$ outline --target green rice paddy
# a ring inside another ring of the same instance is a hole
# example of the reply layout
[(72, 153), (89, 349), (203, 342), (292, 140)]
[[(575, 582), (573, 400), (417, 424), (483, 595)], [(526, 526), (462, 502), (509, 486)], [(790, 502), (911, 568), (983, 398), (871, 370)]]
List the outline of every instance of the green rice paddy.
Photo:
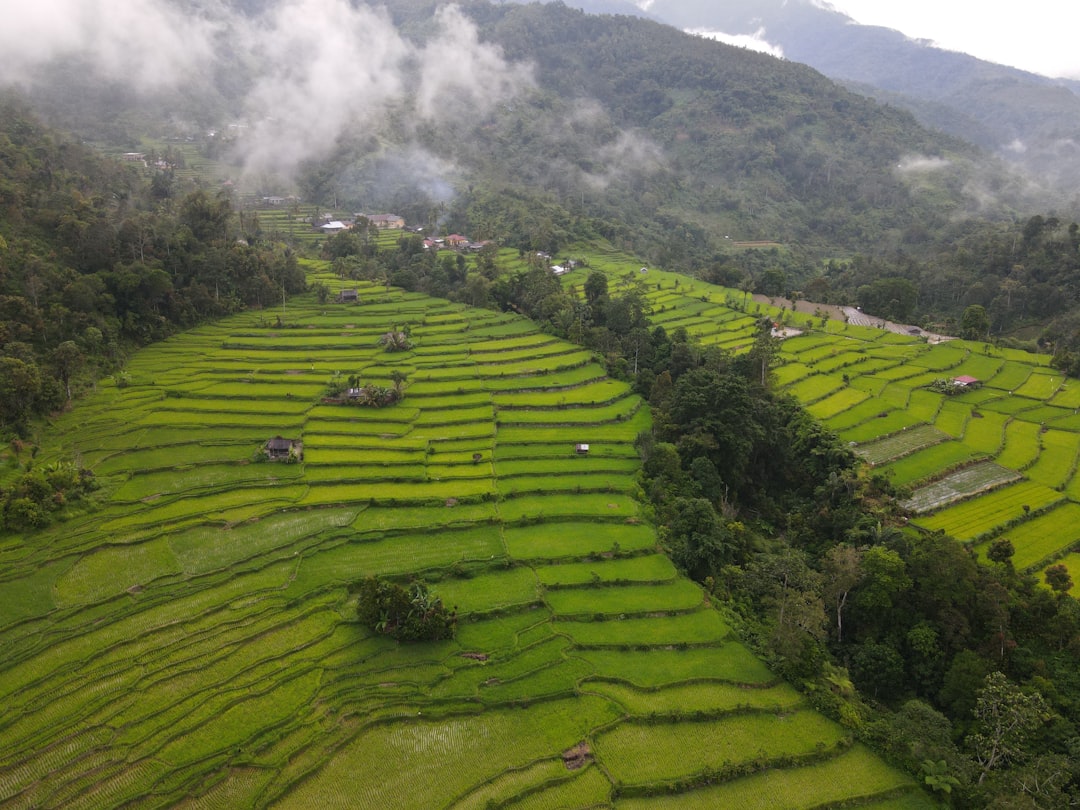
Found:
[[(917, 528), (946, 530), (962, 542), (983, 541), (1004, 532), (1016, 537), (1018, 566), (1039, 571), (1048, 560), (1076, 542), (1065, 523), (1042, 523), (1041, 513), (1062, 504), (1080, 504), (1080, 415), (1080, 387), (1049, 367), (1049, 357), (960, 339), (933, 343), (922, 337), (818, 319), (746, 299), (742, 293), (650, 269), (646, 295), (664, 326), (690, 323), (702, 342), (744, 352), (753, 341), (753, 317), (764, 315), (803, 332), (782, 340), (773, 373), (773, 384), (794, 396), (880, 472), (912, 491), (907, 503)], [(971, 375), (981, 383), (948, 396), (928, 389), (931, 382)], [(617, 277), (633, 271), (634, 262), (613, 256), (594, 265)], [(564, 279), (580, 293), (582, 277)], [(1037, 520), (1030, 531), (1023, 531), (1024, 523)], [(1042, 537), (1037, 526), (1052, 532)]]
[[(320, 305), (304, 296), (286, 306), (289, 329), (271, 329), (262, 313), (247, 313), (173, 338), (133, 357), (126, 389), (105, 382), (43, 437), (40, 463), (79, 455), (104, 481), (102, 508), (28, 536), (6, 535), (0, 542), (0, 700), (0, 805), (16, 807), (622, 807), (653, 799), (708, 802), (712, 791), (756, 779), (785, 796), (793, 775), (809, 805), (853, 798), (835, 784), (837, 762), (866, 770), (865, 797), (905, 795), (916, 808), (922, 800), (916, 784), (860, 749), (849, 749), (846, 731), (811, 711), (739, 642), (697, 586), (676, 574), (636, 498), (636, 435), (650, 424), (649, 411), (625, 384), (607, 380), (590, 353), (541, 334), (525, 320), (361, 283), (359, 305)], [(401, 646), (356, 624), (351, 584), (375, 574), (406, 581), (419, 577), (459, 615), (456, 641)], [(396, 369), (406, 374), (404, 402), (382, 410), (324, 404), (321, 391), (335, 371), (387, 383)], [(844, 414), (868, 394), (817, 373), (824, 410)], [(276, 435), (303, 441), (303, 461), (290, 464), (264, 461), (263, 444)], [(407, 323), (417, 345), (400, 356), (379, 351), (375, 338), (392, 325)], [(718, 297), (695, 330), (727, 323), (739, 340), (752, 319), (726, 316)], [(287, 215), (268, 214), (263, 224), (304, 239)], [(343, 283), (312, 262), (311, 275), (336, 290)], [(736, 779), (728, 766), (749, 759), (754, 774)], [(711, 788), (691, 787), (700, 772), (714, 775)], [(574, 751), (585, 751), (584, 768), (570, 769)]]

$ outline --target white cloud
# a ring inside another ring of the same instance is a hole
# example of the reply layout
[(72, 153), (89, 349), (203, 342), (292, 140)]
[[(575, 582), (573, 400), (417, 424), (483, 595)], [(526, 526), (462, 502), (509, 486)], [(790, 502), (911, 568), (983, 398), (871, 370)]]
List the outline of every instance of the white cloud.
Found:
[(395, 102), (403, 92), (402, 69), (411, 50), (396, 32), (386, 13), (364, 7), (352, 8), (346, 0), (294, 0), (281, 4), (250, 28), (241, 29), (244, 49), (264, 68), (247, 98), (245, 115), (254, 123), (251, 136), (243, 142), (245, 164), (253, 171), (278, 171), (290, 175), (303, 160), (324, 156), (350, 126), (361, 126)]
[(455, 5), (440, 8), (436, 15), (437, 33), (419, 53), (420, 66), (416, 97), (417, 112), (424, 118), (435, 119), (475, 115), (514, 95), (533, 84), (530, 69), (523, 65), (508, 63), (497, 46), (480, 42), (476, 28)]
[(924, 174), (939, 171), (948, 168), (952, 163), (948, 160), (943, 158), (920, 155), (909, 155), (902, 158), (896, 169), (899, 174)]
[(196, 13), (186, 13), (163, 0), (128, 0), (118, 3), (107, 0), (35, 0), (4, 11), (0, 31), (0, 77), (7, 81), (26, 82), (35, 68), (57, 57), (76, 57), (91, 62), (106, 79), (124, 81), (137, 89), (148, 91), (173, 85), (187, 77), (203, 72), (213, 62), (215, 37), (222, 29), (221, 22)]
[(836, 10), (849, 15), (859, 23), (889, 27), (901, 31), (911, 38), (929, 40), (941, 47), (970, 54), (983, 59), (1051, 76), (1080, 77), (1080, 51), (1075, 45), (1076, 32), (1080, 27), (1080, 4), (1063, 0), (1030, 0), (1024, 3), (986, 3), (981, 0), (906, 0), (902, 3), (873, 0), (813, 0), (815, 5)]
[(243, 66), (255, 78), (235, 116), (248, 125), (242, 144), (242, 158), (248, 172), (293, 175), (302, 162), (328, 154), (345, 132), (374, 133), (393, 112), (408, 133), (411, 122), (475, 115), (533, 85), (530, 68), (507, 61), (497, 46), (481, 42), (474, 24), (455, 6), (442, 7), (436, 14), (432, 34), (422, 46), (402, 37), (385, 10), (344, 0), (267, 0), (260, 15), (247, 16), (234, 12), (221, 0), (196, 0), (183, 5), (165, 0), (37, 0), (5, 13), (0, 30), (0, 83), (31, 82), (35, 71), (58, 58), (79, 58), (93, 74), (145, 91), (196, 87), (219, 70)]
[(753, 34), (740, 34), (734, 35), (719, 31), (697, 28), (686, 30), (686, 33), (722, 42), (731, 45), (769, 54), (782, 59), (784, 55), (781, 47), (768, 42), (765, 38), (765, 28), (760, 28)]

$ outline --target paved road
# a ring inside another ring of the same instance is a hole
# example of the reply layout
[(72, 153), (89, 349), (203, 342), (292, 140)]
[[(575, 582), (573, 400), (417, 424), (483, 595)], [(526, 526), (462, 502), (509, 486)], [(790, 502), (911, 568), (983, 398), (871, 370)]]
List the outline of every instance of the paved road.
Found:
[(878, 317), (869, 315), (854, 307), (843, 307), (843, 311), (848, 323), (864, 326), (884, 329), (899, 334), (912, 334), (927, 338), (928, 342), (932, 344), (948, 341), (956, 338), (924, 331), (911, 325), (894, 323)]

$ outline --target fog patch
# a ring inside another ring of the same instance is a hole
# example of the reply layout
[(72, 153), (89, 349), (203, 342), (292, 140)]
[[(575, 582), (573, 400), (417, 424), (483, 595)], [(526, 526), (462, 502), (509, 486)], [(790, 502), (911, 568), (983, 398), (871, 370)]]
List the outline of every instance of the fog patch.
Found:
[(765, 38), (766, 31), (763, 26), (751, 34), (729, 34), (721, 31), (699, 28), (686, 29), (686, 33), (754, 51), (768, 54), (778, 58), (784, 58), (783, 50), (781, 46), (770, 43)]
[(6, 10), (0, 30), (0, 75), (6, 83), (32, 83), (39, 68), (57, 59), (76, 59), (90, 66), (105, 80), (121, 82), (143, 93), (175, 87), (195, 76), (206, 75), (215, 58), (217, 39), (224, 29), (223, 22), (196, 11), (184, 11), (163, 0), (125, 0), (119, 4), (111, 0), (35, 0)]
[(485, 113), (496, 105), (534, 85), (531, 69), (525, 65), (508, 63), (503, 57), (501, 47), (480, 42), (477, 29), (456, 6), (446, 6), (436, 12), (437, 33), (418, 54), (419, 69), (416, 96), (416, 110), (419, 116), (432, 121), (466, 119)]
[(584, 172), (583, 178), (590, 188), (597, 190), (605, 189), (613, 182), (637, 175), (650, 175), (665, 168), (665, 158), (662, 149), (649, 139), (629, 131), (620, 131), (614, 140), (598, 147), (595, 153), (597, 168), (590, 172)]
[(952, 165), (951, 161), (944, 158), (919, 155), (909, 155), (902, 158), (895, 170), (899, 176), (925, 174), (941, 171), (948, 168)]

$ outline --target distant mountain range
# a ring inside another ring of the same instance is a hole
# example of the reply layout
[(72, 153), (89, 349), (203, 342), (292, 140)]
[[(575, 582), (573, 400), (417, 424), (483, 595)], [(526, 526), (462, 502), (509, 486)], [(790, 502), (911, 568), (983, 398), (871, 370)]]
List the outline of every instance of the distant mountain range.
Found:
[(940, 48), (887, 28), (855, 24), (851, 17), (808, 0), (653, 0), (645, 10), (623, 0), (569, 0), (568, 4), (590, 12), (644, 16), (687, 30), (707, 30), (733, 35), (756, 35), (780, 49), (788, 60), (804, 63), (859, 92), (912, 112), (921, 123), (972, 142), (1002, 157), (1051, 191), (1071, 200), (1080, 179), (1080, 82), (1049, 78)]

